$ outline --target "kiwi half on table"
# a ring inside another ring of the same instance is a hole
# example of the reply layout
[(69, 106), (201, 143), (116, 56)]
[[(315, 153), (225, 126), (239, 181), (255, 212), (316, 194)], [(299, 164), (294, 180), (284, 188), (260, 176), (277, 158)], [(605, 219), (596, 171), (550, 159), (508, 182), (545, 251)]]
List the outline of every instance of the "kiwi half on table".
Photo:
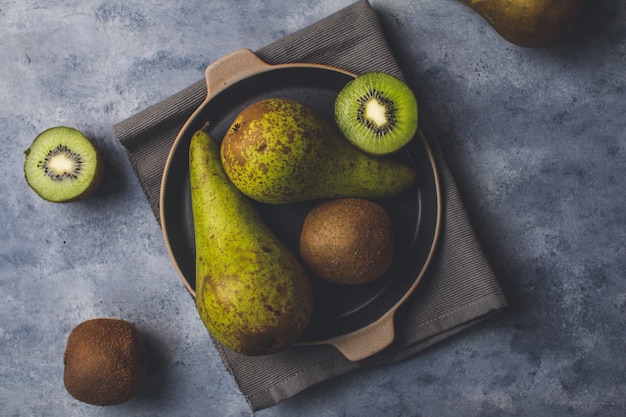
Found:
[(91, 196), (100, 185), (103, 177), (103, 164), (99, 152), (90, 140), (82, 132), (72, 127), (58, 126), (46, 130), (37, 136), (29, 148), (25, 151), (26, 157), (24, 167), (24, 174), (27, 182), (34, 191), (45, 200), (53, 202), (66, 202), (80, 200)]
[(390, 154), (398, 150), (408, 143), (416, 133), (418, 124), (418, 108), (416, 98), (412, 91), (405, 83), (391, 75), (381, 72), (367, 72), (348, 82), (339, 92), (335, 102), (335, 119), (341, 133), (356, 147), (367, 153), (375, 155), (383, 155)]

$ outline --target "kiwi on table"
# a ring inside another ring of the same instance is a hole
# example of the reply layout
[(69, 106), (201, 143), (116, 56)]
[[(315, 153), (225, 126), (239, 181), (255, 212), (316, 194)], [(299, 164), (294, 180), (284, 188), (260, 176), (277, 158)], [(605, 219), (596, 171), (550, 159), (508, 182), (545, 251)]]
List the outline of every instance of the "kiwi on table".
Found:
[(137, 394), (142, 385), (147, 365), (146, 351), (140, 333), (133, 324), (125, 320), (109, 318), (97, 318), (80, 323), (74, 328), (69, 336), (64, 356), (64, 384), (69, 394), (78, 400), (92, 405), (105, 406), (120, 404), (129, 400)]
[(394, 256), (394, 239), (391, 219), (385, 208), (371, 200), (355, 198), (341, 198), (323, 202), (317, 205), (306, 215), (300, 235), (300, 255), (303, 262), (315, 276), (332, 283), (346, 285), (354, 285), (368, 283), (382, 277), (391, 266)]
[(37, 136), (25, 153), (24, 174), (27, 182), (34, 191), (45, 200), (53, 202), (69, 202), (83, 199), (92, 195), (101, 184), (103, 176), (103, 164), (99, 152), (90, 140), (82, 132), (72, 127), (58, 126), (46, 130)]
[(342, 134), (356, 147), (367, 153), (375, 155), (385, 155), (390, 154), (400, 149), (410, 141), (416, 133), (418, 125), (418, 108), (416, 99), (411, 89), (402, 81), (389, 74), (381, 72), (368, 72), (354, 78), (341, 89), (335, 101), (335, 120)]

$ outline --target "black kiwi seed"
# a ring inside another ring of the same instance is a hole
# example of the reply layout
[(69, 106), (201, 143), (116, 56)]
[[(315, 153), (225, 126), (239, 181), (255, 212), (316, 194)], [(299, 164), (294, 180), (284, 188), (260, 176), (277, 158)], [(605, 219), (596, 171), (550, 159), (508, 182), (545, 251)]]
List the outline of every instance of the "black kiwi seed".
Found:
[(353, 198), (340, 198), (321, 203), (313, 208), (305, 218), (300, 236), (300, 255), (303, 262), (317, 277), (336, 284), (351, 285), (367, 283), (382, 277), (391, 266), (394, 256), (394, 242), (392, 224), (389, 214), (381, 205), (370, 200)]
[[(392, 131), (394, 126), (397, 122), (396, 115), (396, 109), (392, 101), (387, 98), (377, 90), (372, 90), (357, 100), (360, 104), (357, 113), (357, 121), (365, 125), (377, 136), (382, 136)], [(367, 101), (375, 100), (381, 104), (385, 108), (384, 117), (387, 121), (383, 124), (377, 124), (367, 117), (366, 110)]]
[(397, 151), (409, 142), (416, 133), (418, 124), (418, 108), (416, 99), (410, 88), (402, 81), (388, 74), (381, 72), (369, 72), (358, 76), (353, 80), (349, 81), (339, 92), (335, 102), (335, 120), (342, 134), (356, 147), (370, 154), (377, 155), (386, 155)]
[(64, 384), (69, 394), (78, 400), (93, 405), (102, 406), (115, 405), (128, 401), (136, 395), (142, 386), (147, 366), (146, 351), (139, 332), (134, 325), (124, 320), (108, 318), (95, 318), (81, 323), (72, 330), (68, 339), (64, 357)]
[(46, 200), (53, 202), (66, 202), (79, 200), (91, 196), (99, 187), (103, 178), (103, 164), (99, 153), (91, 141), (81, 132), (73, 128), (63, 126), (59, 126), (46, 130), (38, 135), (30, 146), (25, 152), (24, 175), (29, 186), (40, 196)]

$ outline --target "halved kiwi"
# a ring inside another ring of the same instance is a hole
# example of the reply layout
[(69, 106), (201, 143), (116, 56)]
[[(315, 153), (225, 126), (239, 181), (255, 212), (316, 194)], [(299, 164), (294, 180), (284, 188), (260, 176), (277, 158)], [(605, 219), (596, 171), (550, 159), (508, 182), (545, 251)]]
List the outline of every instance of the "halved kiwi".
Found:
[(390, 154), (398, 150), (408, 143), (416, 133), (418, 124), (418, 108), (416, 99), (412, 91), (405, 83), (391, 75), (381, 72), (369, 72), (358, 76), (353, 80), (349, 81), (340, 91), (335, 102), (335, 119), (340, 131), (353, 145), (367, 153), (375, 155), (383, 155)]
[(46, 130), (37, 136), (25, 153), (24, 175), (29, 186), (40, 196), (47, 201), (56, 202), (66, 202), (79, 200), (91, 196), (97, 189), (101, 183), (103, 176), (103, 164), (98, 151), (91, 141), (82, 132), (72, 127), (58, 126)]

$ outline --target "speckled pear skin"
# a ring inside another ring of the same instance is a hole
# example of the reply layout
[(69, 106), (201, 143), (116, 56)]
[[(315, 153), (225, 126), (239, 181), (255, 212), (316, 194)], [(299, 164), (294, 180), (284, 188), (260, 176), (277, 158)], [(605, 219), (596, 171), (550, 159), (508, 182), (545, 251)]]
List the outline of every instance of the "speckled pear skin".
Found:
[(543, 47), (560, 41), (570, 32), (587, 0), (461, 0), (483, 17), (503, 38), (512, 43), (525, 47)]
[(416, 173), (414, 169), (393, 159), (371, 156), (355, 148), (329, 124), (311, 109), (296, 101), (279, 98), (271, 98), (258, 101), (245, 108), (235, 119), (226, 133), (221, 145), (221, 157), (225, 171), (236, 187), (249, 197), (261, 202), (271, 204), (283, 204), (338, 197), (383, 198), (394, 196), (410, 188), (416, 180)]
[(298, 260), (282, 243), (260, 218), (249, 199), (235, 188), (224, 172), (219, 156), (219, 146), (205, 130), (199, 130), (191, 139), (189, 154), (190, 178), (196, 252), (196, 303), (201, 319), (215, 339), (227, 347), (241, 354), (253, 356), (273, 353), (289, 345), (303, 332), (309, 321), (312, 311), (312, 292), (308, 276)]

